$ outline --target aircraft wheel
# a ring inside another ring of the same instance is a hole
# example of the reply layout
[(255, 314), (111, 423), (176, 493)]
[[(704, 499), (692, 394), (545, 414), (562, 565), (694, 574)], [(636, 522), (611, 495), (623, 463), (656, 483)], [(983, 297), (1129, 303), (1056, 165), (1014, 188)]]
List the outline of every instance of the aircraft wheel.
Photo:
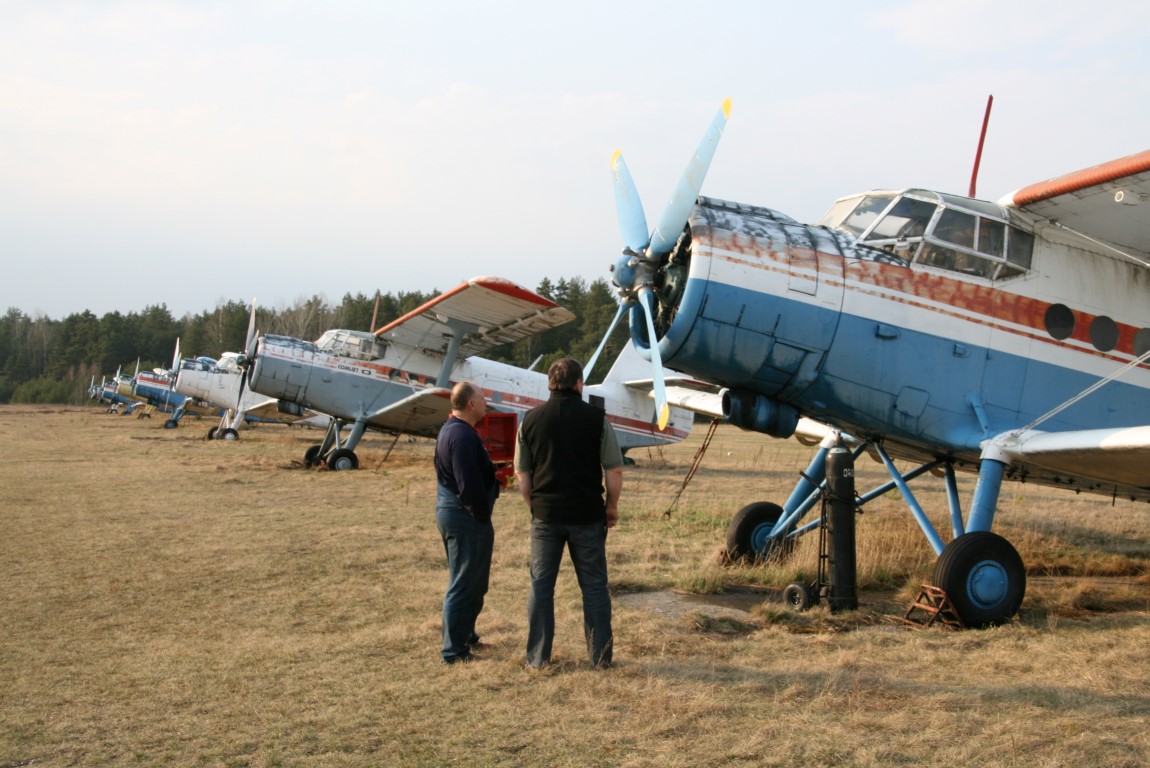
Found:
[(218, 427), (211, 427), (208, 431), (207, 436), (207, 440), (211, 441), (212, 440), (216, 439), (217, 434), (218, 430)]
[(164, 424), (164, 429), (174, 429), (178, 428), (178, 421), (174, 419), (168, 419)]
[(230, 428), (224, 428), (219, 434), (218, 439), (229, 441), (234, 441), (240, 439), (237, 430)]
[(772, 538), (769, 533), (783, 514), (782, 508), (776, 504), (768, 502), (755, 502), (740, 509), (732, 519), (727, 531), (727, 554), (733, 562), (746, 558), (755, 560), (784, 559), (794, 550), (794, 542), (782, 537)]
[(1006, 539), (991, 532), (970, 532), (956, 538), (946, 546), (935, 565), (932, 577), (933, 584), (944, 590), (962, 621), (969, 627), (997, 626), (1007, 621), (1016, 614), (1024, 597), (1026, 578), (1024, 565), (1017, 551)]
[(784, 604), (792, 610), (800, 612), (808, 610), (814, 602), (811, 588), (808, 584), (801, 582), (794, 582), (786, 587), (783, 592), (783, 596)]
[(337, 449), (328, 456), (327, 463), (329, 469), (337, 471), (345, 471), (358, 469), (358, 459), (356, 455), (353, 451), (346, 449)]
[(314, 467), (320, 463), (321, 459), (321, 455), (322, 445), (316, 444), (308, 448), (305, 453), (304, 462), (305, 467), (310, 468)]

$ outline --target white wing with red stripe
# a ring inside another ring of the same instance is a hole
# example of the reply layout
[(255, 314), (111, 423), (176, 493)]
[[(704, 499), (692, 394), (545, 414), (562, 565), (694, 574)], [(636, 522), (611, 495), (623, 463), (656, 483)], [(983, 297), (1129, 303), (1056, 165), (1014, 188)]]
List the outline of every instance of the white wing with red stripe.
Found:
[(576, 317), (570, 311), (543, 297), (502, 278), (492, 277), (476, 277), (439, 296), (413, 311), (376, 331), (376, 336), (401, 346), (421, 349), (445, 355), (453, 338), (459, 333), (464, 334), (458, 355), (465, 357), (473, 356), (493, 347), (517, 341), (569, 322)]
[(1077, 233), (1099, 240), (1150, 265), (1150, 150), (1142, 152), (1031, 185), (1004, 197), (999, 203), (1054, 222)]

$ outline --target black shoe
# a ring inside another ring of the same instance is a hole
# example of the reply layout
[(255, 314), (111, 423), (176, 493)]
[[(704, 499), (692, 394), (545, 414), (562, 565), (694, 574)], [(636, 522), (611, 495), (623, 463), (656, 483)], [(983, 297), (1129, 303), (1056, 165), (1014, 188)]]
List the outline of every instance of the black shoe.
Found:
[(441, 664), (446, 665), (450, 665), (460, 663), (468, 663), (481, 660), (483, 658), (473, 653), (467, 653), (467, 654), (454, 657), (441, 659)]
[(485, 644), (481, 640), (479, 635), (473, 632), (467, 642), (467, 646), (472, 649), (475, 649), (485, 647)]

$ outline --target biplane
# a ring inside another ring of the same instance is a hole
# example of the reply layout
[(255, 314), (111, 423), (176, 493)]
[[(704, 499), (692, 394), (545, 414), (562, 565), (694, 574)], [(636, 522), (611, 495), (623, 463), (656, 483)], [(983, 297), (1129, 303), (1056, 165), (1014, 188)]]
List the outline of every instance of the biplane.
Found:
[[(802, 522), (825, 479), (825, 453), (845, 436), (853, 438), (851, 451), (875, 454), (888, 470), (892, 481), (858, 497), (859, 506), (891, 489), (900, 492), (938, 558), (932, 576), (968, 626), (998, 625), (1016, 614), (1025, 594), (1026, 571), (1016, 548), (992, 530), (1003, 481), (1036, 483), (1142, 501), (1150, 500), (1150, 199), (1150, 150), (1028, 186), (993, 202), (916, 188), (872, 191), (842, 198), (816, 224), (804, 224), (775, 209), (698, 195), (730, 113), (729, 98), (717, 113), (655, 227), (650, 231), (630, 172), (618, 151), (611, 164), (624, 252), (611, 269), (635, 347), (652, 362), (656, 411), (661, 419), (680, 391), (658, 383), (664, 365), (717, 388), (718, 410), (730, 423), (775, 437), (793, 436), (808, 418), (827, 426), (819, 450), (785, 503), (751, 502), (735, 513), (728, 531), (728, 551), (766, 557), (818, 525)], [(950, 536), (947, 542), (916, 500), (908, 482), (929, 472), (942, 475), (948, 492)], [(978, 480), (964, 517), (954, 472), (977, 472)]]

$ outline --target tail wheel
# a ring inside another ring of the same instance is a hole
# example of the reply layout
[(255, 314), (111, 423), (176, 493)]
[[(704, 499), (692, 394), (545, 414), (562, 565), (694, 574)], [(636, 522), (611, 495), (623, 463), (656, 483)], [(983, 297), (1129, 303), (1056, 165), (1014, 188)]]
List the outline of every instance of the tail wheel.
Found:
[(978, 531), (965, 534), (956, 538), (946, 546), (935, 565), (932, 578), (933, 584), (945, 591), (957, 614), (967, 626), (976, 627), (997, 626), (1007, 621), (1017, 613), (1025, 594), (1026, 576), (1023, 562), (1014, 547), (1005, 539), (991, 532)]
[(346, 449), (337, 449), (328, 455), (327, 462), (329, 469), (337, 471), (345, 471), (358, 469), (358, 459), (356, 455), (353, 451)]
[(727, 537), (727, 554), (733, 562), (746, 558), (755, 560), (784, 559), (794, 550), (794, 542), (782, 534), (772, 537), (771, 531), (783, 515), (782, 507), (769, 502), (757, 502), (745, 506), (734, 515), (728, 528)]

